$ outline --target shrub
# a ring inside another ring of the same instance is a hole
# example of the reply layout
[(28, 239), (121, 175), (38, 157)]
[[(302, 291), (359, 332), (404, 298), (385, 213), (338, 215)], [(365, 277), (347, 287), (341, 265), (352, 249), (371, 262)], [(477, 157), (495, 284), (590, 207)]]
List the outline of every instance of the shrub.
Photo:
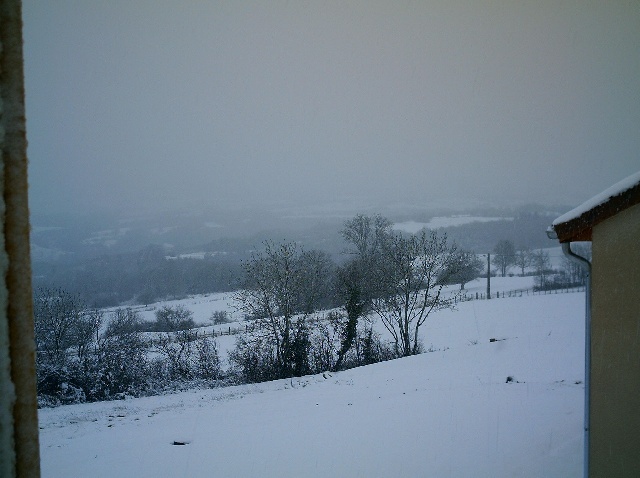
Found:
[(231, 319), (227, 311), (214, 311), (211, 315), (210, 320), (214, 325), (218, 325), (231, 322)]
[(180, 305), (175, 307), (165, 306), (156, 311), (156, 320), (154, 324), (155, 331), (164, 332), (174, 332), (194, 328), (196, 325), (193, 319), (193, 312), (187, 309), (184, 306)]

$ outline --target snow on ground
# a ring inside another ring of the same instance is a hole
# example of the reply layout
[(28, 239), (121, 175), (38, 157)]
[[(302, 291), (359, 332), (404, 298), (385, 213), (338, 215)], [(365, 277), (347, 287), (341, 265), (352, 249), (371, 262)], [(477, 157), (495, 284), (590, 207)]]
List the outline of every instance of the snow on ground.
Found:
[(316, 477), (336, 476), (353, 477), (568, 477), (582, 475), (582, 444), (584, 352), (584, 292), (463, 302), (456, 311), (441, 311), (428, 318), (423, 331), (423, 340), (434, 352), (341, 372), (259, 384), (180, 393), (167, 396), (68, 406), (39, 410), (42, 477)]
[(474, 222), (488, 222), (506, 220), (511, 220), (514, 218), (496, 217), (487, 217), (464, 215), (454, 215), (456, 216), (436, 217), (432, 218), (428, 223), (412, 221), (407, 221), (393, 224), (392, 229), (399, 230), (407, 233), (414, 234), (425, 228), (432, 230), (454, 226), (458, 226)]
[[(238, 311), (238, 307), (233, 298), (234, 292), (225, 292), (191, 296), (183, 299), (168, 300), (142, 306), (131, 307), (138, 312), (144, 321), (155, 321), (155, 312), (165, 306), (172, 307), (182, 306), (192, 311), (194, 320), (199, 325), (210, 325), (212, 313), (218, 311), (226, 311), (233, 322), (232, 324), (223, 324), (215, 328), (226, 329), (230, 325), (237, 328), (242, 322), (242, 314)], [(511, 277), (491, 277), (491, 293), (531, 288), (534, 286), (534, 278), (530, 276), (524, 277), (515, 276)], [(486, 278), (478, 278), (466, 284), (464, 289), (469, 293), (486, 293)], [(553, 251), (553, 255), (562, 254), (560, 248), (552, 248), (547, 251)], [(458, 290), (460, 286), (450, 286), (450, 290)], [(105, 309), (106, 313), (116, 308)]]
[[(155, 320), (155, 312), (165, 306), (172, 307), (182, 306), (192, 311), (194, 320), (196, 324), (205, 325), (211, 324), (211, 317), (213, 312), (220, 311), (226, 311), (232, 321), (239, 321), (243, 319), (234, 304), (233, 293), (229, 292), (189, 296), (185, 299), (167, 300), (143, 306), (135, 306), (131, 308), (137, 311), (143, 320), (147, 321), (151, 321)], [(104, 309), (108, 312), (116, 308)]]
[(166, 256), (166, 259), (170, 260), (183, 259), (194, 259), (203, 260), (208, 257), (213, 257), (221, 255), (225, 256), (229, 253), (222, 251), (207, 252), (201, 251), (203, 252), (196, 252), (190, 253), (180, 254), (176, 256)]

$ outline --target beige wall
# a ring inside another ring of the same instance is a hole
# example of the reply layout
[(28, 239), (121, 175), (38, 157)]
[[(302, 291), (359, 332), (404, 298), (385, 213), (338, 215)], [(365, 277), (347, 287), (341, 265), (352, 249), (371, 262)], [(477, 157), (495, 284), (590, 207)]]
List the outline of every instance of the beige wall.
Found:
[(593, 231), (592, 323), (591, 414), (590, 477), (640, 477), (640, 203), (599, 224)]

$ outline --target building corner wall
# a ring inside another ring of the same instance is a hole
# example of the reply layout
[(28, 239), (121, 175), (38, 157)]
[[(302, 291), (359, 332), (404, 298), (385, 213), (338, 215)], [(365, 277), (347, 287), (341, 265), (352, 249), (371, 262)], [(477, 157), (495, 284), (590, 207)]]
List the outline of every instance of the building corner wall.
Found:
[(640, 205), (635, 205), (600, 223), (593, 230), (592, 319), (590, 415), (590, 450), (589, 457), (590, 477), (636, 477), (640, 475), (640, 353)]

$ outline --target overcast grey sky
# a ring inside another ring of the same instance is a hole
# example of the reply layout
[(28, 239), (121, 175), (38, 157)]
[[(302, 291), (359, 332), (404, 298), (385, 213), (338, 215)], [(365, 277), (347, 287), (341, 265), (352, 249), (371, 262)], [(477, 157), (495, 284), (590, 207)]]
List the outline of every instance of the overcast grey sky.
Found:
[(393, 202), (508, 204), (533, 202), (575, 205), (640, 169), (640, 1), (623, 1), (338, 1), (115, 1), (23, 0), (25, 66), (32, 211), (36, 213), (170, 208), (194, 205), (326, 203), (346, 198)]

